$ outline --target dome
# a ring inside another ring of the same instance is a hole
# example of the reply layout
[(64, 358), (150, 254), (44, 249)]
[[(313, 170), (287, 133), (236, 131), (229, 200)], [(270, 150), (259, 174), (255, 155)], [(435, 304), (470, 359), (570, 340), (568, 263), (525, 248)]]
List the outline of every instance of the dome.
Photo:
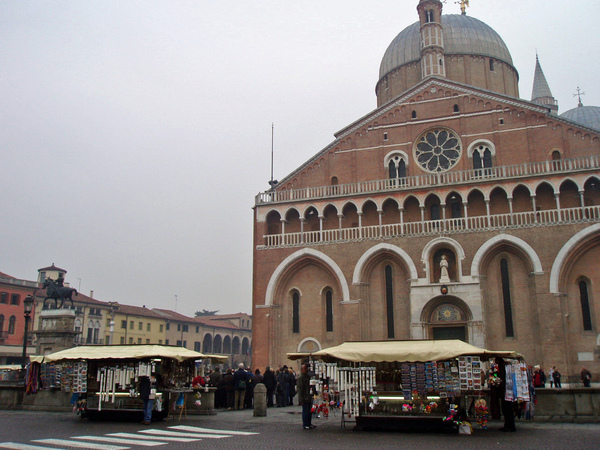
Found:
[[(441, 23), (443, 27), (445, 55), (477, 55), (490, 57), (504, 62), (513, 67), (512, 57), (506, 45), (500, 36), (490, 27), (481, 21), (472, 17), (464, 15), (442, 15)], [(410, 62), (419, 61), (421, 57), (420, 42), (420, 23), (416, 22), (400, 32), (388, 47), (381, 62), (379, 74), (380, 79), (393, 70)]]
[(560, 117), (593, 129), (600, 130), (600, 107), (592, 106), (584, 106), (582, 105), (567, 111), (559, 116)]

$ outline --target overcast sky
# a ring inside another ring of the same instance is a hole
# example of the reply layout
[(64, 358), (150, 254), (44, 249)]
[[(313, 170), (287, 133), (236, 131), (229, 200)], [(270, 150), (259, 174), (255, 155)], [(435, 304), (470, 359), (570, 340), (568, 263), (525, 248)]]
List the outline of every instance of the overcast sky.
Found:
[[(401, 30), (417, 20), (416, 0), (338, 0), (54, 1), (0, 0), (0, 271), (21, 279), (36, 280), (38, 269), (54, 263), (68, 271), (65, 281), (100, 300), (171, 309), (190, 315), (201, 309), (251, 313), (252, 241), (252, 209), (255, 194), (267, 189), (270, 176), (271, 123), (275, 123), (275, 178), (281, 179), (333, 140), (332, 134), (375, 108), (379, 64), (388, 45)], [(473, 0), (467, 14), (486, 22), (504, 38), (519, 72), (521, 97), (530, 100), (536, 50), (561, 113), (578, 105), (573, 95), (579, 85), (585, 93), (583, 104), (600, 106), (597, 15), (600, 8), (596, 2)], [(460, 13), (459, 6), (448, 1), (444, 13)]]

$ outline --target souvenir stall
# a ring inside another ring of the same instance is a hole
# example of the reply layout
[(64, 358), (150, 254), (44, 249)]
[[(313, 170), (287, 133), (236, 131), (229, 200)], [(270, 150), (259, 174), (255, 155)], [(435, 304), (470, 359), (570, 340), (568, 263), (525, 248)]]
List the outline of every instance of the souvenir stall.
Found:
[[(514, 397), (527, 398), (528, 389), (526, 368), (519, 354), (509, 351), (491, 351), (476, 347), (459, 340), (418, 341), (349, 342), (311, 354), (311, 364), (315, 374), (317, 391), (316, 404), (324, 404), (322, 396), (331, 399), (327, 403), (329, 407), (340, 405), (342, 425), (355, 419), (357, 427), (366, 429), (373, 428), (409, 429), (444, 431), (456, 431), (460, 424), (462, 411), (472, 410), (472, 421), (476, 420), (481, 428), (485, 428), (487, 417), (486, 375), (489, 359), (498, 357), (515, 362), (507, 365), (514, 374)], [(302, 356), (289, 354), (292, 359)]]
[(165, 418), (176, 404), (178, 398), (183, 397), (186, 391), (192, 392), (189, 387), (194, 374), (194, 360), (205, 358), (203, 354), (183, 348), (158, 345), (126, 345), (124, 346), (82, 346), (69, 349), (45, 356), (41, 371), (41, 379), (74, 393), (73, 403), (82, 416), (92, 419), (131, 420), (142, 420), (142, 403), (138, 390), (140, 377), (156, 375), (156, 385), (150, 395), (154, 398), (153, 421)]

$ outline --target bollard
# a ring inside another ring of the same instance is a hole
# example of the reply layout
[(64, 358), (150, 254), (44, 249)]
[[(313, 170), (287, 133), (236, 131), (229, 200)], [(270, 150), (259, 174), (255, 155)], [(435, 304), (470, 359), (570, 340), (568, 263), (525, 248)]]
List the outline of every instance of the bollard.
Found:
[(255, 386), (254, 391), (254, 417), (263, 417), (267, 416), (267, 405), (266, 386), (262, 383), (260, 383)]

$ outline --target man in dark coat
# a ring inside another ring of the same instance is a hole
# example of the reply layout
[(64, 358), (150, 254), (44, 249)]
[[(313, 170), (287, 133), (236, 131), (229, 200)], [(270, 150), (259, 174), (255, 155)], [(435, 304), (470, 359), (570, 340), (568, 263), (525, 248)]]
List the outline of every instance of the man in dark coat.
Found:
[(308, 430), (315, 428), (316, 426), (311, 424), (312, 418), (312, 400), (313, 398), (310, 383), (310, 377), (308, 373), (308, 364), (303, 364), (301, 368), (301, 373), (297, 380), (298, 400), (302, 407), (302, 415), (303, 429)]
[(267, 392), (267, 407), (274, 407), (273, 396), (277, 381), (276, 381), (274, 372), (267, 366), (265, 372), (263, 376), (265, 385)]
[(244, 403), (246, 391), (247, 375), (244, 369), (244, 364), (240, 362), (238, 370), (234, 373), (234, 384), (235, 392), (234, 409), (238, 410), (244, 409)]

